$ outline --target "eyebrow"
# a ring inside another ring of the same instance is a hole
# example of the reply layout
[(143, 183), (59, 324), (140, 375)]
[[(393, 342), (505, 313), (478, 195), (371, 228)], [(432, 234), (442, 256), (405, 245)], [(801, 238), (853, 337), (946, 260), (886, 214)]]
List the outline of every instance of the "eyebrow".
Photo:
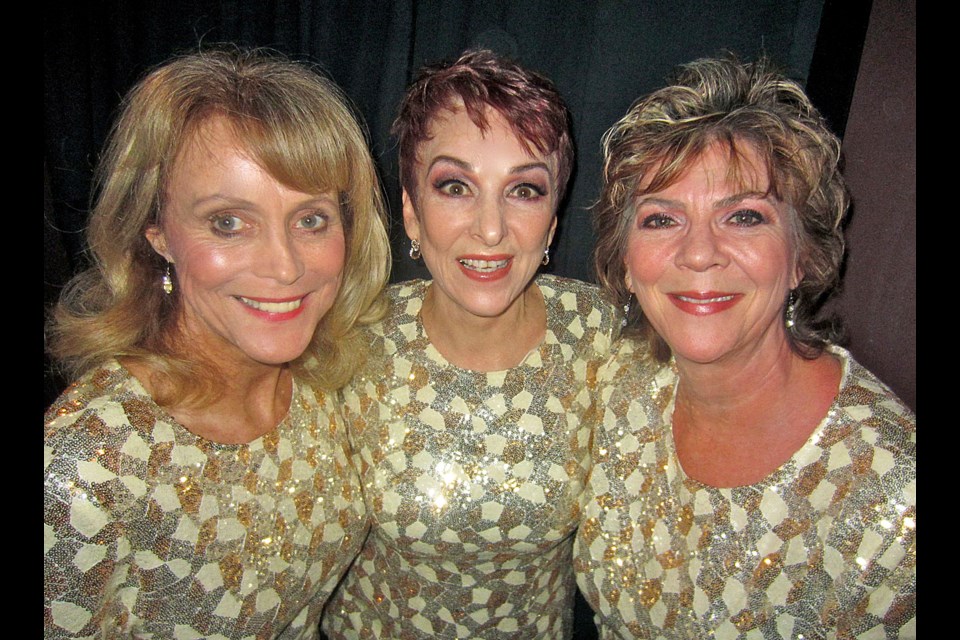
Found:
[[(436, 164), (443, 163), (449, 163), (454, 165), (467, 172), (474, 172), (475, 170), (471, 164), (461, 159), (446, 155), (439, 155), (433, 159), (427, 169), (428, 173)], [(512, 167), (509, 171), (510, 174), (517, 174), (532, 170), (541, 169), (549, 175), (550, 171), (549, 166), (544, 162), (534, 162)]]
[[(190, 202), (191, 207), (195, 208), (205, 206), (209, 204), (216, 204), (224, 206), (241, 208), (246, 209), (258, 209), (256, 203), (249, 200), (218, 192), (208, 195), (199, 197)], [(318, 194), (297, 202), (295, 206), (300, 207), (318, 206), (329, 204), (339, 208), (340, 206), (339, 200), (328, 194)]]
[[(769, 201), (770, 197), (768, 192), (754, 191), (749, 191), (731, 195), (721, 199), (713, 204), (713, 208), (716, 209), (727, 207), (749, 199), (757, 199)], [(683, 207), (684, 203), (680, 201), (652, 196), (653, 197), (640, 197), (636, 203), (636, 207), (644, 206), (649, 204), (667, 207)]]

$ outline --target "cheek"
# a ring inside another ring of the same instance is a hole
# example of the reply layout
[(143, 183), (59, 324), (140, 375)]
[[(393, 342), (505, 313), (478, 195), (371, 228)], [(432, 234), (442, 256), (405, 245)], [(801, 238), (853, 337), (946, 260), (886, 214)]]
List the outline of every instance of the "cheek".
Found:
[(669, 257), (662, 251), (658, 251), (656, 247), (639, 242), (631, 239), (628, 243), (626, 249), (626, 255), (624, 259), (626, 285), (630, 291), (637, 293), (638, 289), (655, 284), (662, 274)]
[(318, 250), (316, 250), (310, 263), (312, 271), (319, 277), (330, 279), (334, 279), (339, 283), (342, 277), (346, 259), (345, 241), (341, 238), (326, 244)]
[(181, 280), (210, 285), (214, 285), (229, 279), (237, 273), (247, 268), (248, 258), (244, 253), (220, 247), (216, 248), (197, 243), (188, 243), (172, 242), (170, 246), (170, 252), (175, 261), (175, 268), (177, 276)]

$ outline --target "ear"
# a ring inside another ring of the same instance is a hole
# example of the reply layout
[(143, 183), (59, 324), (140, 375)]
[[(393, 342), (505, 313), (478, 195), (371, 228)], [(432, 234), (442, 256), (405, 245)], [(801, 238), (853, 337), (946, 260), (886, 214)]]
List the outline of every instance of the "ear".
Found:
[(800, 263), (801, 262), (799, 252), (795, 252), (794, 261), (790, 283), (790, 290), (796, 289), (802, 281), (804, 276), (804, 273)]
[(159, 225), (149, 225), (145, 232), (145, 236), (155, 252), (165, 258), (168, 262), (173, 263), (175, 262), (169, 253), (165, 236)]
[(626, 258), (624, 258), (624, 284), (626, 288), (630, 293), (634, 293), (632, 286), (632, 280), (630, 276), (629, 268), (626, 262)]
[(404, 225), (406, 233), (409, 239), (414, 240), (420, 240), (419, 220), (414, 207), (414, 203), (405, 188), (402, 192), (402, 208)]
[(552, 220), (549, 231), (546, 246), (549, 247), (552, 243), (555, 233), (557, 227), (558, 221), (556, 214), (555, 214)]

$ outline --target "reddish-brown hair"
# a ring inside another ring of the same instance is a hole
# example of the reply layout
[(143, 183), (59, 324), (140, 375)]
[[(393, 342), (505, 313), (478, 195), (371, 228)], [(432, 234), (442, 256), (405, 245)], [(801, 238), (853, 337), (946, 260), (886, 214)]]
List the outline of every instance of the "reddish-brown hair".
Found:
[(544, 76), (524, 68), (488, 50), (467, 50), (455, 61), (424, 67), (403, 98), (392, 131), (399, 141), (400, 175), (403, 186), (411, 197), (416, 196), (415, 169), (420, 145), (430, 137), (430, 126), (441, 111), (454, 109), (461, 103), (474, 124), (483, 131), (488, 130), (487, 109), (493, 108), (508, 122), (521, 144), (529, 151), (534, 149), (545, 155), (556, 153), (558, 165), (557, 186), (557, 203), (562, 199), (572, 169), (574, 153), (570, 130), (569, 112), (554, 84)]

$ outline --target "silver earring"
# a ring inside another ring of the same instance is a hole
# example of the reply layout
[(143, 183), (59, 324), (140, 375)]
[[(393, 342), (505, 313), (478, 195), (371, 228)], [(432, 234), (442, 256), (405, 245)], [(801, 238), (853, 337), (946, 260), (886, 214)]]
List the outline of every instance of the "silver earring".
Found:
[(168, 262), (166, 266), (166, 270), (161, 280), (162, 286), (163, 291), (168, 295), (172, 294), (174, 288), (173, 281), (171, 275), (170, 263)]
[(623, 305), (623, 316), (621, 322), (621, 328), (626, 327), (628, 323), (628, 318), (630, 310), (630, 303), (629, 301)]
[(420, 244), (418, 240), (412, 238), (409, 253), (410, 258), (417, 262), (421, 257), (421, 253)]
[(786, 317), (785, 324), (788, 329), (793, 328), (795, 324), (796, 303), (798, 298), (796, 291), (792, 290), (788, 296), (788, 301), (785, 315)]
[(548, 265), (550, 261), (549, 252), (549, 247), (545, 247), (544, 251), (544, 255), (542, 261), (542, 265), (544, 266)]

